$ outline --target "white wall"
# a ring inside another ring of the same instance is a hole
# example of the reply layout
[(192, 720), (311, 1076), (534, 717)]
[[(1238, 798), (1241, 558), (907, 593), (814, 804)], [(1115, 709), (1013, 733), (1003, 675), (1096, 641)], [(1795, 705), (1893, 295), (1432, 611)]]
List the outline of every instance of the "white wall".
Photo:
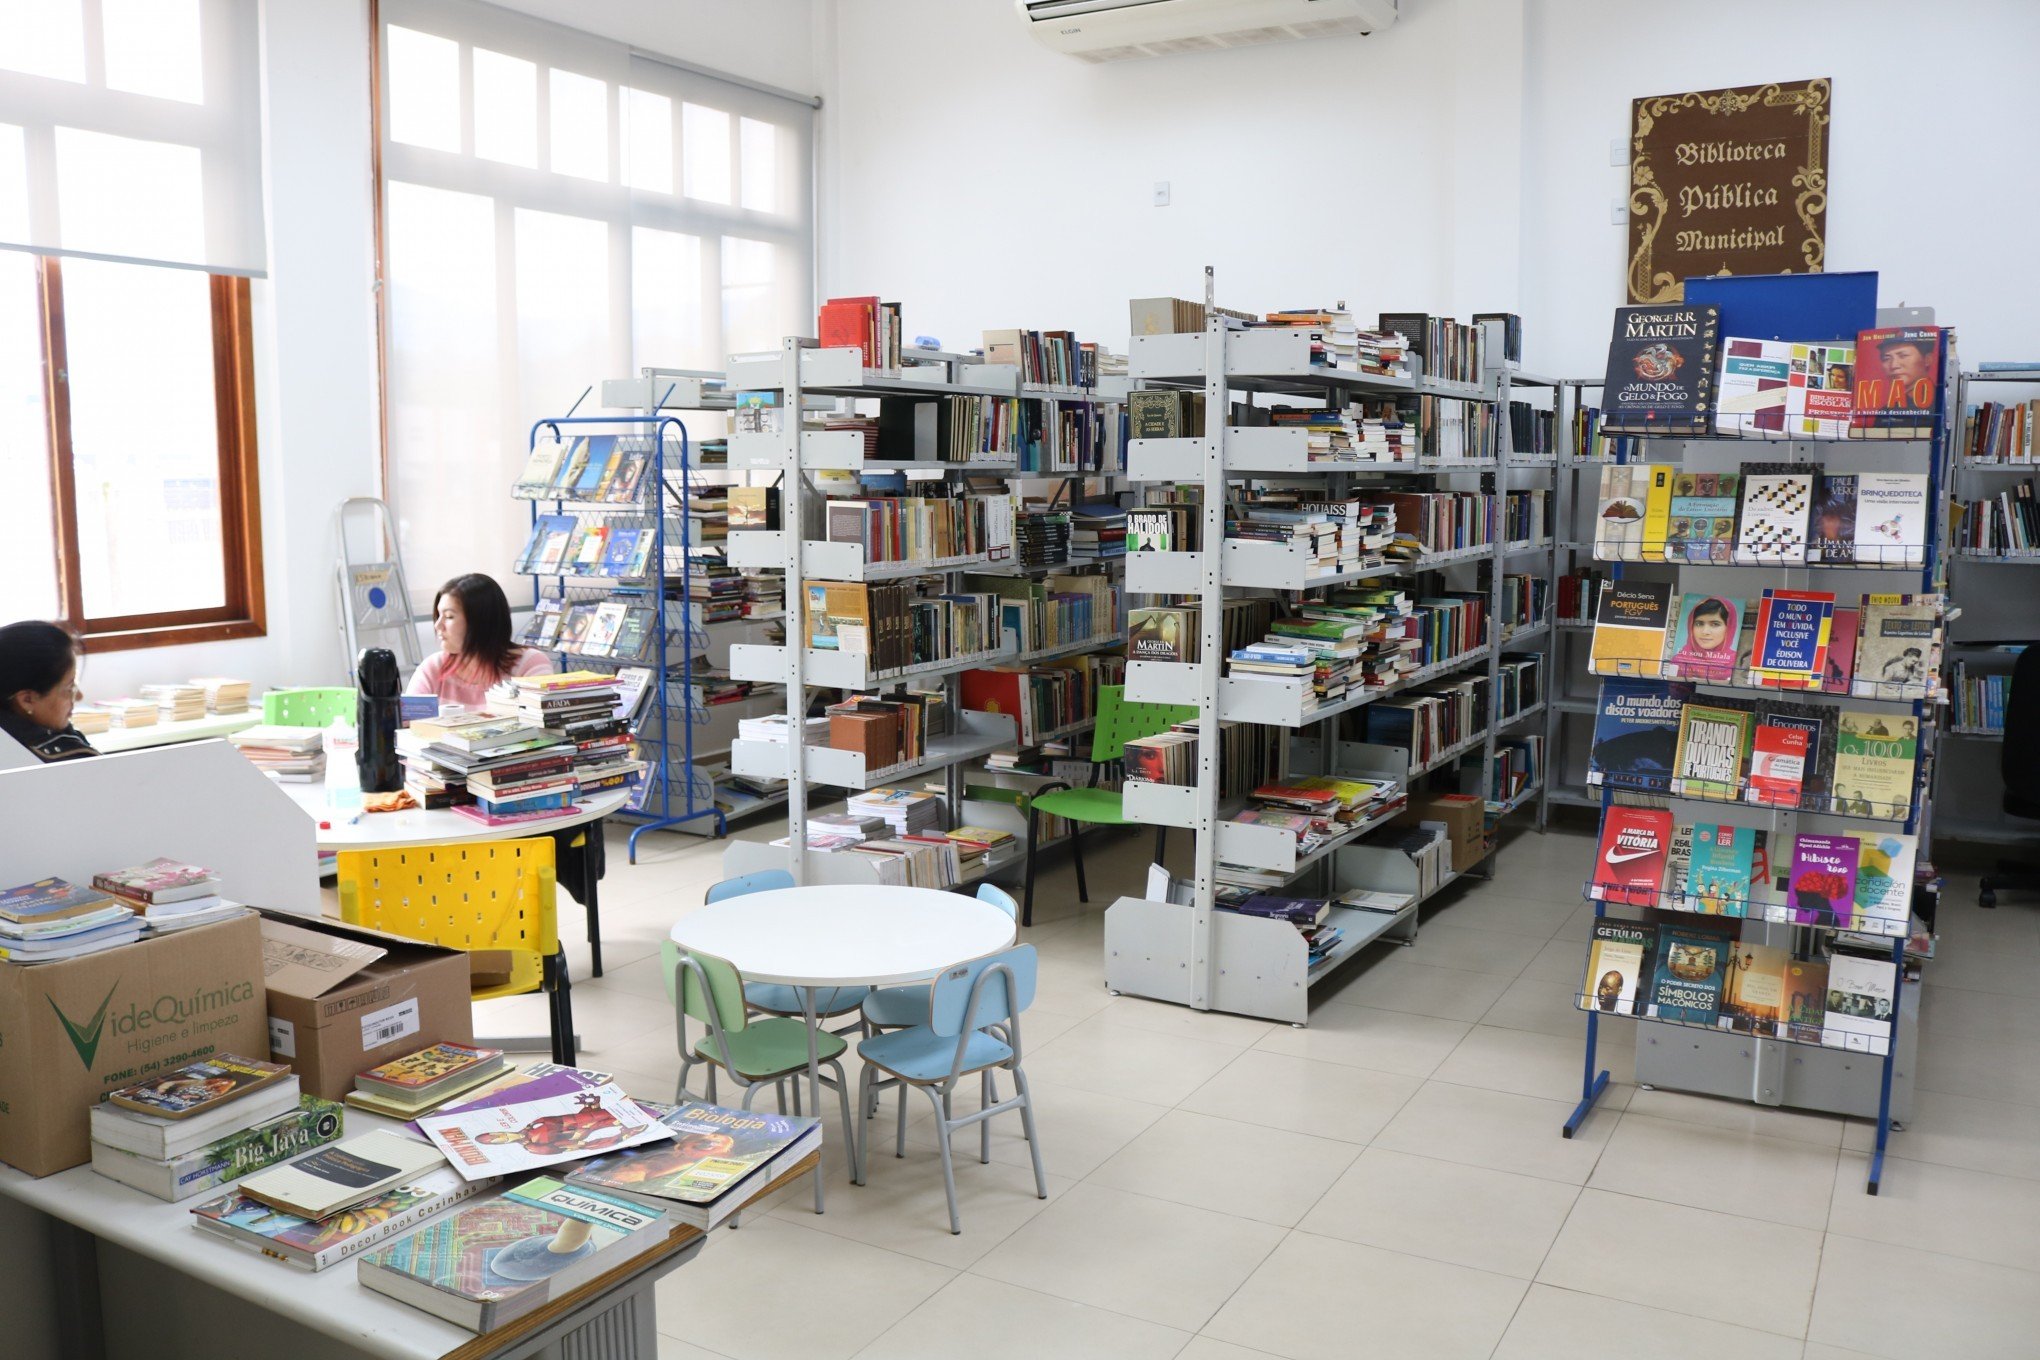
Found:
[[(1525, 316), (1528, 367), (1572, 375), (1600, 371), (1611, 308), (1621, 302), (1626, 234), (1609, 217), (1627, 171), (1609, 164), (1609, 141), (1626, 137), (1629, 100), (1640, 95), (1827, 75), (1835, 81), (1829, 268), (1880, 270), (1883, 300), (1932, 304), (1962, 331), (1964, 359), (2040, 354), (2022, 233), (2040, 210), (2040, 184), (2004, 140), (2040, 116), (2040, 86), (2026, 76), (2040, 41), (2040, 4), (1998, 0), (1929, 7), (1889, 0), (1711, 0), (1708, 4), (1642, 5), (1630, 0), (1404, 0), (1402, 21), (1379, 35), (1093, 66), (1046, 51), (1027, 38), (1008, 0), (835, 0), (838, 43), (826, 86), (822, 277), (825, 294), (878, 292), (904, 302), (907, 328), (965, 347), (986, 327), (1057, 324), (1120, 343), (1130, 296), (1197, 296), (1204, 262), (1218, 265), (1221, 303), (1254, 310), (1343, 298), (1364, 318), (1383, 310), (1518, 310)], [(1156, 179), (1173, 182), (1172, 206), (1149, 205)]]
[(144, 683), (208, 674), (244, 675), (259, 686), (331, 682), (341, 674), (332, 585), (330, 517), (340, 498), (375, 494), (379, 472), (372, 289), (367, 20), (365, 0), (272, 0), (262, 6), (265, 111), (265, 185), (269, 217), (269, 277), (253, 283), (256, 396), (268, 631), (265, 637), (232, 642), (92, 654), (85, 666), (85, 691), (96, 699), (132, 692)]
[(1907, 0), (1862, 0), (1845, 6), (1790, 0), (1715, 0), (1705, 5), (1638, 5), (1622, 0), (1528, 0), (1522, 230), (1528, 358), (1578, 375), (1602, 371), (1612, 308), (1621, 302), (1627, 237), (1610, 219), (1609, 204), (1626, 191), (1626, 170), (1609, 165), (1608, 142), (1625, 137), (1630, 99), (1655, 94), (1826, 76), (1835, 84), (1829, 165), (1828, 269), (1879, 271), (1881, 304), (1933, 305), (1941, 322), (1959, 327), (1963, 362), (2040, 355), (2040, 324), (2033, 313), (2030, 225), (2040, 214), (2040, 185), (2015, 139), (2040, 120), (2040, 85), (2031, 78), (2032, 59), (2040, 50), (2040, 7), (2023, 0), (1975, 0), (1927, 7)]

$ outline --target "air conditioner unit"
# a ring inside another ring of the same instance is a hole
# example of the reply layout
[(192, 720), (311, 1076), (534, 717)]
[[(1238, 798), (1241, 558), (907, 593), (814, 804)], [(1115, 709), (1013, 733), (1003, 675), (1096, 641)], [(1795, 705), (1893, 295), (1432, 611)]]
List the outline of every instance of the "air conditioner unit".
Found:
[(1369, 34), (1394, 24), (1399, 0), (1014, 0), (1031, 33), (1047, 46), (1090, 62), (1103, 62), (1313, 38)]

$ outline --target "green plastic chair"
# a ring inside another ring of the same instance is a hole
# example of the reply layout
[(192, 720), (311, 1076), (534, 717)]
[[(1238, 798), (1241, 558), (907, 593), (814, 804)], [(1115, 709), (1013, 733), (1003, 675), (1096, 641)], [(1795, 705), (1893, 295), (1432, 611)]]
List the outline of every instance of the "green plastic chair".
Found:
[[(1176, 723), (1194, 720), (1200, 715), (1196, 705), (1127, 702), (1123, 686), (1100, 685), (1098, 711), (1090, 753), (1091, 769), (1088, 787), (1078, 788), (1058, 780), (1044, 785), (1029, 799), (1025, 873), (1021, 926), (1031, 926), (1039, 813), (1064, 818), (1071, 823), (1070, 843), (1080, 902), (1089, 902), (1080, 840), (1083, 826), (1120, 826), (1128, 824), (1122, 791), (1096, 788), (1103, 765), (1122, 759), (1127, 741), (1160, 734)], [(1167, 826), (1157, 826), (1155, 856), (1159, 863), (1166, 846)]]
[(350, 687), (310, 687), (269, 691), (263, 698), (263, 720), (265, 724), (314, 727), (327, 727), (337, 718), (344, 718), (350, 725), (355, 722), (357, 710), (357, 692)]
[[(662, 944), (662, 973), (669, 998), (675, 1001), (676, 1035), (681, 1061), (674, 1099), (679, 1104), (690, 1098), (686, 1088), (691, 1069), (699, 1063), (708, 1066), (707, 1101), (716, 1102), (716, 1073), (719, 1069), (744, 1091), (742, 1108), (748, 1112), (758, 1091), (768, 1086), (779, 1087), (782, 1113), (785, 1107), (783, 1082), (807, 1077), (809, 1061), (809, 1031), (802, 1020), (780, 1017), (749, 1018), (742, 976), (732, 963), (716, 956), (686, 951), (669, 939)], [(858, 1172), (857, 1146), (850, 1111), (847, 1083), (839, 1059), (848, 1047), (842, 1038), (817, 1027), (813, 1037), (818, 1065), (834, 1073), (823, 1081), (837, 1090), (853, 1180)], [(823, 1213), (824, 1193), (819, 1161), (815, 1176), (815, 1212)], [(689, 1045), (688, 1019), (702, 1023), (708, 1033)]]

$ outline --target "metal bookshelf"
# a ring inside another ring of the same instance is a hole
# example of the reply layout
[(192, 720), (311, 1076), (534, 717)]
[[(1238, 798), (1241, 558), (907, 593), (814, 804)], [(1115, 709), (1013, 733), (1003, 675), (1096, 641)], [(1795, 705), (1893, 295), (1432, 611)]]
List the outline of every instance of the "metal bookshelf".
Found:
[[(1429, 379), (1413, 358), (1410, 376), (1380, 377), (1313, 364), (1309, 335), (1277, 328), (1245, 329), (1216, 315), (1201, 333), (1133, 336), (1129, 373), (1145, 385), (1202, 390), (1206, 420), (1201, 436), (1129, 443), (1129, 479), (1202, 483), (1201, 551), (1131, 554), (1126, 578), (1131, 593), (1194, 596), (1200, 603), (1199, 663), (1130, 662), (1126, 686), (1130, 701), (1195, 704), (1208, 737), (1219, 722), (1242, 721), (1286, 728), (1290, 769), (1410, 780), (1479, 756), (1478, 793), (1484, 800), (1491, 787), (1496, 732), (1525, 715), (1497, 721), (1500, 574), (1510, 549), (1502, 534), (1503, 491), (1512, 465), (1505, 437), (1492, 459), (1420, 458), (1412, 464), (1310, 463), (1301, 431), (1231, 424), (1233, 398), (1269, 393), (1342, 403), (1349, 398), (1436, 395), (1493, 404), (1506, 387), (1492, 370), (1477, 385)], [(1218, 741), (1200, 741), (1195, 785), (1127, 784), (1128, 819), (1192, 831), (1194, 901), (1188, 906), (1131, 897), (1118, 898), (1105, 912), (1107, 986), (1116, 993), (1305, 1024), (1311, 989), (1367, 943), (1383, 938), (1414, 941), (1420, 907), (1439, 887), (1481, 866), (1462, 866), (1422, 885), (1416, 863), (1395, 847), (1359, 843), (1356, 829), (1300, 857), (1289, 833), (1231, 819), (1239, 808), (1220, 796)], [(1390, 688), (1316, 706), (1307, 682), (1245, 683), (1225, 677), (1222, 606), (1230, 590), (1295, 591), (1378, 577), (1422, 578), (1458, 568), (1485, 569), (1489, 630), (1486, 641)], [(1334, 495), (1347, 489), (1353, 476), (1377, 472), (1414, 476), (1478, 478), (1478, 492), (1494, 499), (1496, 541), (1470, 549), (1322, 577), (1288, 545), (1225, 538), (1228, 481), (1261, 477), (1322, 476)], [(1398, 747), (1340, 740), (1334, 720), (1396, 689), (1479, 667), (1489, 679), (1487, 726), (1424, 760)], [(1224, 864), (1272, 867), (1287, 883), (1314, 872), (1333, 893), (1366, 886), (1408, 891), (1414, 900), (1395, 914), (1333, 908), (1345, 936), (1328, 957), (1311, 964), (1307, 944), (1291, 924), (1214, 909)], [(1481, 862), (1492, 873), (1492, 836)]]
[[(1917, 1046), (1917, 987), (1904, 977), (1910, 919), (1872, 939), (1838, 926), (1789, 922), (1769, 911), (1742, 917), (1740, 941), (1784, 948), (1794, 955), (1813, 955), (1819, 936), (1849, 935), (1853, 944), (1886, 949), (1894, 971), (1893, 1004), (1885, 1053), (1841, 1045), (1840, 1036), (1781, 1022), (1767, 1032), (1756, 1026), (1735, 1030), (1729, 1020), (1705, 1027), (1640, 1015), (1604, 1015), (1587, 995), (1577, 999), (1586, 1017), (1581, 1099), (1561, 1130), (1570, 1139), (1606, 1089), (1611, 1074), (1599, 1066), (1599, 1027), (1605, 1018), (1634, 1020), (1638, 1026), (1635, 1079), (1640, 1086), (1663, 1086), (1767, 1105), (1817, 1110), (1874, 1120), (1877, 1128), (1866, 1192), (1878, 1193), (1890, 1130), (1909, 1111)], [(1906, 565), (1848, 564), (1849, 571), (1875, 573), (1873, 584), (1931, 593), (1944, 589), (1947, 536), (1945, 501), (1953, 443), (1949, 417), (1955, 370), (1951, 331), (1931, 436), (1893, 440), (1744, 438), (1733, 434), (1637, 436), (1637, 462), (1666, 445), (1682, 451), (1681, 465), (1734, 458), (1761, 443), (1765, 462), (1793, 462), (1817, 469), (1845, 450), (1849, 467), (1871, 468), (1926, 459), (1928, 524), (1918, 561)], [(1859, 832), (1866, 829), (1858, 814), (1721, 802), (1659, 792), (1632, 794), (1602, 787), (1594, 798), (1603, 818), (1618, 803), (1671, 808), (1676, 822), (1720, 822), (1767, 832), (1772, 880), (1791, 869), (1789, 850), (1806, 821), (1810, 832)], [(1920, 863), (1932, 855), (1932, 787), (1938, 752), (1935, 698), (1878, 699), (1794, 690), (1792, 699), (1910, 717), (1918, 734), (1911, 798), (1900, 817), (1873, 817), (1873, 824), (1917, 835)], [(1618, 580), (1634, 567), (1668, 568), (1682, 586), (1694, 575), (1712, 583), (1752, 569), (1732, 564), (1608, 562), (1609, 576)], [(1835, 581), (1836, 565), (1793, 563), (1766, 567), (1766, 583), (1788, 589)], [(1595, 900), (1595, 920), (1622, 904)], [(1672, 912), (1661, 893), (1645, 906)], [(1747, 596), (1747, 576), (1728, 589)]]
[[(1946, 785), (1952, 794), (1934, 814), (1936, 833), (1951, 839), (1989, 845), (2020, 844), (2030, 839), (2030, 833), (1994, 814), (2003, 789), (2000, 768), (2002, 732), (1952, 729), (1943, 734), (1956, 739), (1941, 752), (1953, 775)], [(1979, 616), (1995, 612), (1999, 619), (1982, 621), (1988, 638), (1998, 622), (2015, 627), (2003, 636), (2012, 641), (2030, 640), (2032, 625), (1988, 605), (2007, 586), (2018, 597), (2018, 578), (2005, 576), (1995, 568), (2040, 565), (2040, 553), (1972, 553), (1953, 544), (1951, 524), (1948, 557), (1953, 587), (1969, 602), (1973, 596)], [(1966, 424), (1959, 456), (1952, 460), (1951, 490), (1956, 496), (1994, 494), (2005, 485), (1997, 479), (2009, 474), (2040, 478), (2040, 462), (2005, 462), (1969, 457)], [(1966, 422), (1972, 411), (1972, 387), (2006, 384), (2027, 385), (2040, 397), (2040, 368), (1988, 368), (1960, 373), (1955, 406)], [(1991, 655), (1992, 641), (1948, 638), (1945, 665), (1952, 670), (1958, 651), (1972, 658)], [(1987, 791), (1986, 798), (1964, 800), (1971, 791)]]
[[(978, 556), (872, 563), (858, 545), (808, 538), (815, 508), (825, 500), (814, 473), (903, 473), (948, 485), (958, 478), (1055, 483), (1050, 504), (1075, 503), (1092, 480), (1112, 481), (1123, 465), (1121, 421), (1114, 408), (1128, 387), (1124, 379), (1104, 376), (1090, 389), (1024, 383), (1015, 366), (985, 363), (980, 356), (906, 349), (899, 370), (866, 369), (856, 349), (825, 349), (809, 337), (786, 337), (777, 355), (733, 357), (725, 379), (731, 391), (780, 393), (778, 429), (734, 432), (729, 440), (731, 467), (774, 474), (781, 489), (781, 530), (737, 530), (729, 536), (729, 560), (745, 570), (777, 570), (785, 573), (787, 636), (779, 645), (733, 645), (729, 657), (732, 677), (781, 684), (791, 741), (734, 741), (729, 758), (736, 773), (785, 780), (788, 835), (784, 849), (733, 843), (724, 858), (730, 873), (782, 863), (802, 882), (868, 881), (856, 857), (809, 854), (805, 846), (809, 808), (819, 789), (860, 790), (937, 775), (954, 823), (964, 823), (964, 767), (981, 767), (988, 754), (1017, 744), (1018, 724), (1008, 715), (967, 711), (958, 703), (961, 673), (981, 667), (1066, 657), (1124, 644), (1124, 618), (1116, 618), (1095, 638), (1022, 652), (1010, 635), (997, 649), (888, 672), (873, 672), (861, 660), (805, 647), (805, 586), (809, 579), (863, 581), (941, 575), (952, 581), (967, 574), (1036, 575), (1116, 567), (1076, 559), (1032, 567)], [(861, 434), (809, 428), (788, 413), (807, 410), (814, 399), (924, 404), (955, 396), (1014, 398), (1100, 407), (1096, 466), (1023, 467), (1018, 456), (865, 460)], [(800, 741), (800, 726), (817, 688), (883, 692), (910, 683), (944, 690), (949, 727), (920, 758), (882, 769), (868, 769), (861, 755)], [(970, 881), (1014, 868), (1010, 854), (979, 868)], [(977, 815), (976, 824), (1005, 822)], [(1067, 736), (1089, 724), (1071, 724)]]

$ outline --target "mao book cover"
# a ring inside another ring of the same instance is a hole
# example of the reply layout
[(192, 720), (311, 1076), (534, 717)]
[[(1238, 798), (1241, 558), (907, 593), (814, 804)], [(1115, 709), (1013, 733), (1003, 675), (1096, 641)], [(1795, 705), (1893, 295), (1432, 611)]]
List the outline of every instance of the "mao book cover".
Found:
[(1857, 337), (1853, 429), (1858, 438), (1917, 438), (1931, 434), (1941, 369), (1942, 331), (1935, 327), (1895, 327), (1860, 331)]
[(1673, 928), (1663, 931), (1645, 1013), (1652, 1018), (1713, 1025), (1718, 1018), (1732, 940), (1710, 932)]
[(1602, 681), (1589, 761), (1588, 784), (1652, 792), (1667, 792), (1675, 758), (1680, 711), (1693, 694), (1691, 686), (1655, 679), (1606, 678)]
[(1682, 711), (1672, 787), (1672, 792), (1693, 797), (1738, 800), (1752, 733), (1752, 714), (1743, 710), (1688, 703)]

